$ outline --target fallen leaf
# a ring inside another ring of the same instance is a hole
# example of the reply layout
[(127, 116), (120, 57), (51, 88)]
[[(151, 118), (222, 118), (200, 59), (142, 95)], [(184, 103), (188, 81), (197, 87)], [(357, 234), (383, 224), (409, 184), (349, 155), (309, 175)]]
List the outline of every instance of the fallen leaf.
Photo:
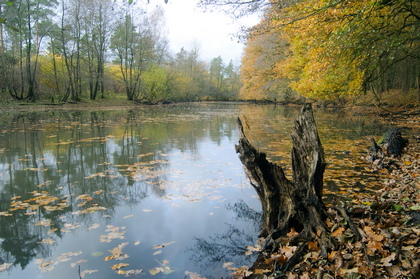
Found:
[(112, 270), (120, 269), (124, 267), (130, 265), (126, 263), (118, 263), (120, 264), (116, 264), (111, 267)]
[(6, 270), (12, 265), (14, 264), (11, 263), (4, 263), (0, 265), (0, 272), (2, 272)]
[(342, 227), (341, 227), (337, 229), (333, 232), (330, 234), (334, 237), (337, 237), (342, 234), (345, 229)]
[(381, 262), (383, 266), (392, 266), (392, 263), (391, 262), (395, 260), (396, 257), (396, 253), (394, 252), (389, 256), (381, 259), (380, 262)]
[(123, 219), (131, 218), (135, 215), (133, 214), (125, 216), (124, 215)]
[(152, 275), (155, 275), (159, 273), (164, 271), (165, 270), (161, 267), (156, 267), (152, 269), (149, 269), (149, 273)]
[(262, 246), (258, 244), (254, 245), (256, 246), (248, 246), (246, 247), (247, 251), (246, 250), (245, 255), (250, 255), (254, 252), (260, 252), (262, 250)]
[(227, 262), (223, 264), (223, 268), (225, 268), (231, 270), (235, 270), (237, 269), (232, 267), (232, 265), (235, 263), (231, 262)]
[(41, 241), (37, 243), (39, 244), (54, 244), (55, 242), (55, 240), (48, 238), (44, 239)]
[(187, 277), (188, 275), (190, 279), (206, 279), (205, 277), (201, 277), (201, 275), (197, 273), (193, 272), (185, 271), (184, 275), (185, 274)]
[(99, 271), (97, 270), (85, 270), (81, 272), (80, 275), (81, 278), (84, 278), (86, 274), (91, 274)]
[(298, 231), (297, 233), (294, 228), (291, 228), (290, 232), (288, 233), (287, 234), (288, 237), (290, 238), (294, 236), (298, 235)]
[(314, 241), (315, 242), (308, 242), (308, 249), (314, 251), (315, 249), (315, 251), (320, 249), (318, 246), (318, 242)]
[(9, 213), (6, 211), (2, 211), (4, 212), (0, 212), (0, 216), (11, 216), (14, 215)]

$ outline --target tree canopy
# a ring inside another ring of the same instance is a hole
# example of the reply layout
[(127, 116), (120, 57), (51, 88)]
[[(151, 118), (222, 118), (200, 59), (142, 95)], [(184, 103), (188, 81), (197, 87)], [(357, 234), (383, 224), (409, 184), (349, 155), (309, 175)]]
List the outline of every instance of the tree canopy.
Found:
[[(420, 2), (409, 0), (396, 1), (378, 0), (335, 1), (323, 0), (319, 1), (309, 0), (307, 1), (271, 1), (259, 25), (252, 30), (248, 39), (241, 71), (245, 86), (241, 92), (242, 98), (273, 98), (273, 84), (281, 84), (280, 79), (301, 96), (318, 99), (333, 100), (357, 96), (368, 91), (373, 92), (378, 99), (384, 91), (395, 89), (405, 92), (412, 90), (419, 90), (420, 17)], [(275, 88), (278, 98), (288, 90), (284, 85), (279, 88)], [(242, 5), (246, 5), (246, 1), (240, 1)], [(262, 1), (251, 1), (261, 4)]]

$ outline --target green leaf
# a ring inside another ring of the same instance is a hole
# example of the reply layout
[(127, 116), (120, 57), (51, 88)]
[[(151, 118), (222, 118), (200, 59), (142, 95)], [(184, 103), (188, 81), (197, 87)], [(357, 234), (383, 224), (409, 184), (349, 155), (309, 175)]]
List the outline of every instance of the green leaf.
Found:
[(413, 210), (415, 211), (420, 210), (420, 205), (416, 205), (412, 206), (408, 209)]
[(94, 253), (93, 251), (92, 256), (97, 257), (98, 256), (102, 256), (103, 254), (103, 252), (99, 251), (95, 252)]
[(397, 204), (393, 204), (392, 206), (395, 211), (401, 211), (403, 209), (402, 206), (401, 206)]

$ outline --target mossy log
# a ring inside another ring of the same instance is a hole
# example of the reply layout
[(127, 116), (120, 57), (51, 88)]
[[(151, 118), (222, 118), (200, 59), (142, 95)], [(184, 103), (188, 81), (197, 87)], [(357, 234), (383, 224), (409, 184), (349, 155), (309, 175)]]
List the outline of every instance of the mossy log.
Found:
[(304, 245), (310, 241), (318, 241), (321, 251), (321, 255), (326, 255), (328, 249), (334, 246), (333, 242), (325, 222), (327, 217), (327, 209), (322, 200), (323, 180), (323, 175), (326, 165), (324, 157), (324, 151), (319, 138), (311, 104), (304, 104), (299, 117), (295, 122), (294, 130), (291, 136), (293, 146), (291, 152), (293, 176), (291, 181), (287, 179), (281, 166), (266, 160), (266, 154), (258, 151), (251, 145), (245, 135), (242, 124), (238, 117), (238, 122), (241, 132), (241, 137), (236, 149), (241, 161), (245, 167), (253, 185), (261, 201), (263, 214), (262, 233), (266, 238), (265, 251), (273, 251), (277, 249), (278, 239), (284, 236), (293, 228), (298, 234), (290, 239), (290, 243)]

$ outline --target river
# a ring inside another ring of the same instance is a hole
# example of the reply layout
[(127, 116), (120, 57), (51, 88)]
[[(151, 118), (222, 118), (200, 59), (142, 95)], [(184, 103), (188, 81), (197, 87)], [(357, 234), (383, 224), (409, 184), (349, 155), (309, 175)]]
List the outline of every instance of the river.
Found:
[[(251, 266), (257, 255), (246, 253), (246, 247), (256, 245), (261, 207), (235, 151), (239, 134), (236, 118), (241, 117), (245, 123), (245, 132), (253, 145), (267, 153), (269, 159), (282, 165), (290, 176), (290, 134), (301, 107), (228, 103), (204, 103), (141, 107), (124, 110), (54, 110), (38, 112), (0, 112), (0, 199), (0, 278), (143, 278), (219, 278), (228, 276), (230, 271), (222, 266), (226, 263), (238, 267), (245, 265)], [(376, 174), (369, 171), (369, 165), (364, 159), (371, 135), (378, 139), (388, 128), (362, 117), (350, 117), (339, 111), (315, 110), (315, 117), (328, 164), (325, 176), (325, 201), (328, 205), (332, 197), (350, 199), (366, 194), (380, 187), (380, 181)]]

